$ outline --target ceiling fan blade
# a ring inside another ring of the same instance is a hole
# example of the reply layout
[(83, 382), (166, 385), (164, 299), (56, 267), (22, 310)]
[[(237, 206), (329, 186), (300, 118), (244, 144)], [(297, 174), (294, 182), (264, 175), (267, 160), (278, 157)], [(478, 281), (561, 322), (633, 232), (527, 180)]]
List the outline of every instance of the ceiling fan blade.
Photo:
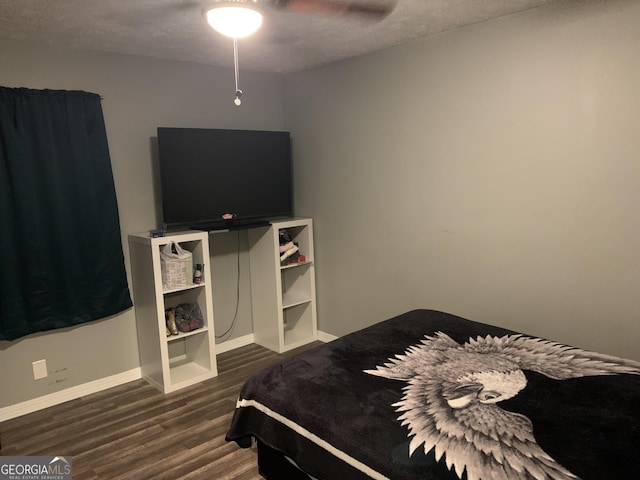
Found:
[(275, 8), (289, 12), (331, 15), (359, 15), (368, 17), (376, 20), (380, 20), (390, 14), (395, 7), (397, 0), (391, 1), (384, 3), (368, 3), (364, 0), (273, 0), (272, 3)]

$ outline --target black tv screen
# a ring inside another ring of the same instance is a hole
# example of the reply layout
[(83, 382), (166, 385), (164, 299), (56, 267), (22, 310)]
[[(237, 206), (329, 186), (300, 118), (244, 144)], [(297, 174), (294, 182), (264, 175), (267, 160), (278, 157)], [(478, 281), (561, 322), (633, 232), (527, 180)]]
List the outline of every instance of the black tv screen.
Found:
[(211, 230), (247, 226), (273, 218), (293, 215), (291, 143), (289, 132), (273, 131), (179, 128), (158, 127), (158, 139), (163, 215), (163, 220), (166, 228), (187, 226), (191, 228), (207, 229)]

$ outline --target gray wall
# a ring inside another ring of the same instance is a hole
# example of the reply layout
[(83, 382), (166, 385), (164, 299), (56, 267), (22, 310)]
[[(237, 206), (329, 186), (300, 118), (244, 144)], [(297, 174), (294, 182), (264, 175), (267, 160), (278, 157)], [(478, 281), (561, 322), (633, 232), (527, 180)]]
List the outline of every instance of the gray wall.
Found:
[[(63, 89), (80, 89), (104, 95), (103, 107), (120, 214), (126, 265), (129, 271), (127, 234), (155, 228), (161, 222), (159, 209), (156, 132), (157, 126), (267, 129), (280, 130), (284, 126), (282, 82), (280, 77), (246, 72), (242, 74), (243, 104), (240, 108), (233, 105), (233, 70), (115, 55), (55, 51), (38, 46), (2, 41), (0, 45), (0, 86)], [(134, 310), (130, 310), (119, 315), (73, 328), (37, 334), (12, 342), (0, 342), (0, 408), (120, 373), (139, 367)], [(235, 305), (237, 237), (233, 235), (210, 236), (213, 253), (212, 264), (216, 331), (224, 331), (231, 322)], [(235, 329), (221, 340), (227, 340), (252, 333), (246, 231), (240, 235), (242, 296), (238, 322)], [(47, 359), (49, 377), (33, 381), (31, 362)]]
[[(276, 129), (290, 128), (294, 140), (296, 213), (314, 217), (320, 330), (338, 336), (413, 308), (434, 308), (580, 346), (637, 359), (640, 336), (638, 300), (640, 219), (636, 213), (640, 192), (638, 85), (640, 81), (640, 3), (633, 1), (569, 2), (466, 28), (351, 61), (286, 77), (243, 73), (244, 104), (238, 109), (232, 105), (232, 71), (210, 67), (113, 55), (64, 52), (0, 41), (0, 84), (12, 87), (82, 89), (102, 94), (123, 234), (144, 231), (158, 224), (154, 139), (156, 126)], [(134, 316), (132, 311), (79, 327), (34, 335), (15, 342), (0, 342), (0, 408), (139, 367)], [(237, 236), (232, 233), (211, 236), (216, 330), (221, 333), (231, 323), (235, 306)], [(252, 333), (245, 234), (240, 235), (242, 298), (238, 326), (225, 340)], [(45, 380), (32, 381), (31, 362), (46, 357), (50, 374)]]
[(285, 118), (295, 140), (297, 213), (314, 217), (319, 329), (337, 336), (414, 308), (432, 308), (607, 353), (640, 359), (640, 305), (637, 298), (640, 281), (640, 170), (638, 134), (640, 123), (640, 1), (565, 2), (433, 37), (365, 57), (289, 76), (285, 84)]

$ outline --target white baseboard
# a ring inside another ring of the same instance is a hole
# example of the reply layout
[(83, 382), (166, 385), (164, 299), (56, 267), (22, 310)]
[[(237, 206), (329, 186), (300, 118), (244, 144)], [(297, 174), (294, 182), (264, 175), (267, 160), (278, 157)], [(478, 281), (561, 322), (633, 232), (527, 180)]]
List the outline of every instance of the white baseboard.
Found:
[[(234, 338), (233, 340), (227, 340), (226, 342), (216, 343), (216, 355), (234, 350), (237, 348), (244, 347), (253, 343), (256, 343), (253, 333), (252, 333), (243, 337)], [(318, 340), (325, 343), (329, 343), (338, 338), (334, 335), (318, 331)]]
[(93, 381), (53, 393), (44, 395), (40, 397), (5, 407), (0, 408), (0, 421), (8, 420), (14, 418), (78, 398), (142, 378), (141, 377), (141, 369), (138, 367), (131, 370)]
[(254, 334), (250, 334), (227, 341), (225, 341), (215, 345), (215, 351), (216, 355), (219, 354), (254, 343)]
[[(5, 407), (0, 408), (0, 421), (8, 420), (62, 403), (142, 378), (140, 368), (135, 368), (128, 371), (93, 381), (23, 402)], [(223, 353), (254, 343), (254, 334), (249, 334), (244, 336), (216, 344), (216, 354)], [(333, 335), (318, 331), (318, 340), (327, 343), (339, 338)]]
[(338, 337), (324, 332), (318, 331), (318, 340), (327, 343), (337, 339)]

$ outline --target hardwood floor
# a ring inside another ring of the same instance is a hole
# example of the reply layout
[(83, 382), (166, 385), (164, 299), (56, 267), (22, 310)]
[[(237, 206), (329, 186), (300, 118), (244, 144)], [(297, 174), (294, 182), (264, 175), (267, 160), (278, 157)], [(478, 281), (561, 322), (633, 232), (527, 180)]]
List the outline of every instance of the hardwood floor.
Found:
[(181, 479), (254, 480), (261, 479), (257, 469), (255, 452), (251, 449), (241, 449), (234, 443), (225, 442), (224, 437), (230, 422), (239, 390), (248, 376), (271, 363), (321, 343), (317, 342), (297, 350), (280, 355), (253, 344), (217, 356), (219, 375), (215, 378), (165, 396), (142, 379), (0, 423), (0, 435), (2, 439), (1, 455), (51, 455), (72, 456), (74, 480), (133, 479)]

